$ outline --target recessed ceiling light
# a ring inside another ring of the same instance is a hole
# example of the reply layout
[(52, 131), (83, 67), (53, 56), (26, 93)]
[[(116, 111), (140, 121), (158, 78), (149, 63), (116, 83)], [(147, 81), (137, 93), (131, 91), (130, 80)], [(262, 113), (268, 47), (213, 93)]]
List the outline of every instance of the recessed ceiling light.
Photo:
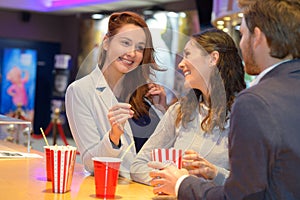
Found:
[(93, 14), (92, 17), (92, 19), (99, 20), (103, 18), (105, 16), (102, 14)]
[(225, 32), (229, 32), (229, 29), (227, 28), (223, 28), (224, 33)]
[(224, 25), (224, 21), (220, 20), (216, 22), (218, 26), (219, 25)]
[(230, 21), (231, 19), (231, 17), (227, 16), (223, 18), (225, 22), (226, 21)]

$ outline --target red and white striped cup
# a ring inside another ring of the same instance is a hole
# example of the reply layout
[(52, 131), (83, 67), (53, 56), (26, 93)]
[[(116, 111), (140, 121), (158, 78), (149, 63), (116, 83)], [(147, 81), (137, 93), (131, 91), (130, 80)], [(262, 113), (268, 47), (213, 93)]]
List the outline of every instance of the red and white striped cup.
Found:
[(158, 162), (175, 164), (179, 170), (180, 169), (182, 168), (182, 149), (176, 149), (172, 148), (170, 149), (154, 149), (151, 151), (151, 155), (152, 161), (158, 161)]
[(55, 193), (64, 193), (70, 190), (74, 169), (74, 167), (76, 159), (76, 147), (68, 146), (51, 146), (50, 149), (51, 153), (52, 185), (52, 191)]

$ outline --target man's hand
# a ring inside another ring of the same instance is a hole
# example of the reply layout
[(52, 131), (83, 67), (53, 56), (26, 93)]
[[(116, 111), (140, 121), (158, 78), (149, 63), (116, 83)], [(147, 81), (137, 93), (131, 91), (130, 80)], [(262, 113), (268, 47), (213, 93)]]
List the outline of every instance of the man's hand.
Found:
[(188, 175), (188, 171), (185, 169), (178, 169), (175, 165), (167, 164), (168, 165), (158, 162), (149, 162), (147, 166), (156, 169), (149, 173), (150, 177), (152, 177), (153, 178), (150, 183), (154, 187), (153, 192), (156, 194), (162, 193), (172, 195), (176, 195), (175, 188), (176, 183), (179, 178), (184, 175)]

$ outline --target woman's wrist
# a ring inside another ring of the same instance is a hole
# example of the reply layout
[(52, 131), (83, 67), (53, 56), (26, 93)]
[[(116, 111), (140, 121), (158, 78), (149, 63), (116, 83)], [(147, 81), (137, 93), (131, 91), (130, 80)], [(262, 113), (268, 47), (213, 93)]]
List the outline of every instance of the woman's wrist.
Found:
[(121, 145), (120, 144), (120, 134), (116, 134), (111, 130), (109, 133), (109, 138), (112, 143), (117, 146)]

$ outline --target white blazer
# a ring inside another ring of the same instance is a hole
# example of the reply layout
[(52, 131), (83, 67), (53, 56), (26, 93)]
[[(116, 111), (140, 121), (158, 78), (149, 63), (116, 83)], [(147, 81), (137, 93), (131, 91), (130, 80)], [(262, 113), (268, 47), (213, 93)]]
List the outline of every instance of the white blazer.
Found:
[(134, 142), (132, 131), (128, 121), (125, 124), (125, 129), (124, 133), (121, 137), (121, 141), (122, 145), (121, 148), (113, 148), (109, 138), (109, 131), (111, 128), (107, 115), (109, 109), (118, 102), (112, 91), (108, 85), (99, 67), (96, 67), (90, 74), (74, 82), (67, 88), (65, 101), (67, 118), (74, 139), (81, 155), (81, 159), (86, 170), (92, 173), (94, 170), (92, 158), (97, 156), (112, 157), (116, 157), (120, 158), (126, 153), (121, 164), (120, 175), (130, 179), (129, 171), (131, 163), (132, 163), (136, 154), (135, 145), (132, 145), (128, 148), (130, 144)]

